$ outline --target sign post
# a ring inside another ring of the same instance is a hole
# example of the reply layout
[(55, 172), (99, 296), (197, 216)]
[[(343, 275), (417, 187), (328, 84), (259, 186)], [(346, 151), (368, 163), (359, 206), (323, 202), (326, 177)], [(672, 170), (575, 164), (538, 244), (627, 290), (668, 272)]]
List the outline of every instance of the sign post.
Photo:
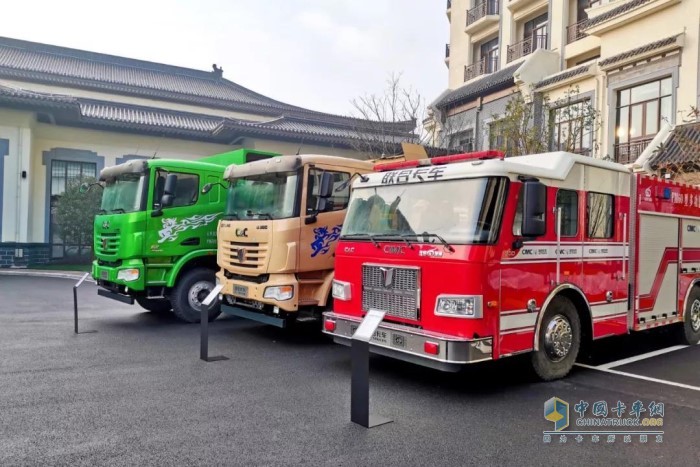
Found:
[(385, 316), (385, 312), (377, 310), (370, 310), (361, 323), (351, 339), (351, 421), (367, 428), (371, 428), (392, 422), (391, 419), (375, 415), (370, 415), (369, 410), (369, 351), (370, 341), (377, 328)]
[(77, 290), (90, 274), (86, 272), (78, 281), (73, 287), (74, 309), (74, 334), (89, 333), (96, 333), (96, 330), (92, 330), (79, 332), (78, 317), (78, 301)]
[(205, 299), (202, 303), (200, 322), (200, 359), (206, 362), (213, 362), (217, 361), (228, 360), (228, 358), (224, 356), (219, 356), (209, 357), (208, 353), (209, 335), (208, 307), (218, 296), (223, 287), (220, 285), (216, 285), (216, 286)]

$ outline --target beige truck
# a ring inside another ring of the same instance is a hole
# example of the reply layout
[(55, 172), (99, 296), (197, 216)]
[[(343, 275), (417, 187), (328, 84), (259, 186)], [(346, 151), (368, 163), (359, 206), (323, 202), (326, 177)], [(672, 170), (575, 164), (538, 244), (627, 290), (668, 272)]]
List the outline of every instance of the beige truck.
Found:
[(276, 157), (227, 168), (223, 177), (229, 184), (225, 212), (218, 225), (217, 261), (220, 269), (216, 276), (221, 289), (220, 294), (222, 309), (225, 313), (284, 328), (294, 321), (320, 320), (322, 311), (331, 306), (331, 285), (333, 276), (334, 254), (346, 212), (353, 178), (372, 171), (374, 162), (324, 155), (297, 155)]

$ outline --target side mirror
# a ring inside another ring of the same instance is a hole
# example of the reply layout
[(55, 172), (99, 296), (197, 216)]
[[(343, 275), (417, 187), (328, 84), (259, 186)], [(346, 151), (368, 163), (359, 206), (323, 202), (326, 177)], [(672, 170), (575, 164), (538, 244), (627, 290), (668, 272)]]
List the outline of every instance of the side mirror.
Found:
[(82, 183), (79, 188), (79, 192), (82, 194), (87, 193), (90, 189), (90, 185), (86, 183)]
[(161, 207), (167, 207), (172, 205), (174, 201), (177, 182), (177, 175), (173, 174), (168, 174), (165, 181), (164, 186), (163, 195), (161, 199)]
[(546, 223), (545, 219), (546, 205), (546, 186), (538, 181), (526, 181), (523, 186), (523, 208), (522, 231), (521, 233), (523, 237), (538, 237), (544, 235), (546, 231)]
[(327, 198), (331, 196), (333, 192), (333, 174), (327, 172), (323, 172), (321, 176), (320, 184), (319, 189), (319, 198), (324, 199), (322, 198)]
[(211, 183), (207, 183), (202, 187), (201, 192), (203, 194), (207, 194), (213, 188), (213, 184)]

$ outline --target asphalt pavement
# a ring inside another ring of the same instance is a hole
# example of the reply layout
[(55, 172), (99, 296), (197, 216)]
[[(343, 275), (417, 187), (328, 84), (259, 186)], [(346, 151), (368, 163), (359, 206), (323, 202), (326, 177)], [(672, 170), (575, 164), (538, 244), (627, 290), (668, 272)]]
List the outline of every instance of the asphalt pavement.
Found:
[[(683, 348), (615, 367), (615, 362), (676, 345), (666, 333), (649, 333), (600, 341), (566, 379), (549, 383), (538, 382), (527, 369), (527, 356), (473, 366), (458, 374), (443, 373), (378, 356), (371, 357), (371, 411), (395, 420), (390, 424), (368, 430), (350, 423), (350, 352), (313, 329), (286, 331), (224, 316), (210, 324), (210, 355), (226, 355), (230, 360), (208, 363), (199, 360), (199, 326), (178, 323), (172, 316), (148, 312), (97, 296), (95, 284), (85, 283), (80, 289), (80, 328), (97, 332), (74, 335), (71, 279), (0, 276), (0, 465), (390, 465), (411, 466), (440, 465), (700, 465), (700, 346)], [(544, 435), (555, 426), (544, 418), (543, 403), (554, 396), (569, 403), (572, 421), (575, 403), (589, 403), (588, 415), (596, 401), (606, 401), (610, 408), (620, 400), (630, 410), (635, 400), (663, 410), (663, 436), (642, 442), (640, 436), (576, 440), (573, 434)]]

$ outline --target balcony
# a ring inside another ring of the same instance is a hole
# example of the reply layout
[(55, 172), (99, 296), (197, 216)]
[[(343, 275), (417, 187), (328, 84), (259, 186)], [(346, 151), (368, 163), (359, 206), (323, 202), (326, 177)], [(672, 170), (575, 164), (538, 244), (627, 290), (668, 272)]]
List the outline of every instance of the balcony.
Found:
[(653, 138), (649, 138), (626, 143), (615, 145), (615, 161), (624, 164), (633, 163), (650, 143)]
[(467, 11), (466, 26), (464, 31), (468, 34), (473, 34), (484, 30), (494, 25), (498, 25), (499, 19), (499, 0), (483, 0), (473, 8)]
[(448, 19), (452, 20), (451, 19), (451, 12), (452, 4), (451, 0), (447, 0), (446, 12)]
[(520, 58), (528, 55), (540, 48), (547, 48), (547, 41), (548, 37), (546, 33), (541, 35), (534, 35), (512, 45), (508, 46), (507, 53), (507, 62), (509, 63)]
[(449, 44), (445, 44), (445, 61), (448, 62), (449, 62), (450, 54), (450, 44), (448, 43)]
[(588, 35), (584, 32), (583, 27), (587, 21), (587, 19), (583, 20), (578, 22), (574, 24), (567, 27), (567, 44), (570, 44), (586, 37)]
[(471, 65), (465, 66), (464, 69), (464, 80), (465, 82), (482, 75), (492, 73), (498, 71), (498, 57), (485, 57)]

